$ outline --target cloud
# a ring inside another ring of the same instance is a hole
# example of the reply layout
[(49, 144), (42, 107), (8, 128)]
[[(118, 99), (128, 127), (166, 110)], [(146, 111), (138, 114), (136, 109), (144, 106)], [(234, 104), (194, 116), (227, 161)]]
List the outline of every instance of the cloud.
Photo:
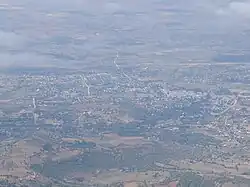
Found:
[(9, 53), (0, 53), (0, 68), (11, 67), (49, 67), (55, 65), (58, 61), (55, 59), (40, 55), (33, 53), (28, 52), (24, 52), (22, 53), (13, 54)]
[(231, 4), (230, 2), (229, 8), (231, 11), (237, 14), (248, 17), (250, 18), (250, 2), (232, 2)]
[(0, 47), (9, 47), (7, 48), (11, 47), (15, 48), (20, 46), (24, 44), (25, 43), (24, 38), (18, 35), (13, 32), (9, 32), (1, 31), (0, 29)]
[(247, 1), (240, 1), (242, 2), (237, 1), (233, 1), (229, 3), (226, 7), (220, 8), (217, 12), (219, 15), (230, 16), (237, 18), (245, 18), (250, 19), (250, 2), (249, 0)]

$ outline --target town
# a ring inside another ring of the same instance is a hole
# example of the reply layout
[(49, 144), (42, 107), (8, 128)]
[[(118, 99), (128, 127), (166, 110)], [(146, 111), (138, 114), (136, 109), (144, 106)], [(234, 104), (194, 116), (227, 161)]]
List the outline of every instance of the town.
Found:
[[(220, 73), (224, 68), (224, 64), (218, 62), (213, 65), (204, 63), (197, 64), (193, 66), (182, 64), (172, 65), (172, 70), (153, 70), (144, 67), (130, 68), (120, 67), (117, 62), (118, 69), (115, 64), (112, 71), (102, 71), (102, 67), (93, 71), (63, 71), (47, 72), (34, 70), (34, 73), (13, 74), (7, 70), (1, 74), (1, 159), (1, 176), (13, 176), (26, 180), (45, 180), (44, 176), (64, 184), (78, 185), (82, 184), (91, 185), (98, 184), (99, 179), (108, 173), (120, 172), (120, 176), (153, 172), (146, 177), (139, 176), (147, 181), (151, 176), (155, 184), (173, 182), (170, 177), (172, 172), (179, 171), (179, 175), (184, 171), (189, 171), (206, 176), (213, 174), (215, 179), (218, 175), (226, 175), (229, 181), (232, 176), (239, 177), (246, 176), (249, 169), (248, 144), (250, 138), (248, 107), (250, 95), (246, 85), (249, 80), (247, 63), (235, 71), (235, 65), (228, 65), (227, 71)], [(120, 182), (117, 175), (117, 181), (111, 177), (105, 184)], [(85, 177), (87, 172), (93, 172), (93, 177), (89, 174)], [(68, 166), (67, 170), (62, 169)], [(174, 81), (170, 78), (174, 76)], [(236, 80), (231, 80), (232, 76)]]

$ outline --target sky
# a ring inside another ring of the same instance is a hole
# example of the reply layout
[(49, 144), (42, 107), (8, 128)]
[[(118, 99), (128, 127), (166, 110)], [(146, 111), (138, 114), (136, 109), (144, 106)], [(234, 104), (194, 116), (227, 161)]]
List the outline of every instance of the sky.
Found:
[[(137, 52), (141, 54), (153, 51), (161, 50), (162, 51), (176, 48), (201, 45), (203, 49), (208, 51), (212, 43), (217, 43), (221, 47), (217, 49), (226, 52), (227, 50), (240, 49), (249, 50), (250, 45), (246, 40), (250, 32), (250, 0), (147, 0), (45, 0), (41, 1), (25, 0), (0, 0), (0, 67), (27, 66), (65, 66), (69, 64), (74, 64), (84, 63), (84, 60), (93, 61), (97, 61), (96, 57), (106, 59), (112, 58), (116, 50), (120, 50), (135, 56)], [(137, 43), (146, 43), (138, 47)], [(65, 60), (59, 56), (65, 56)], [(191, 53), (196, 57), (196, 54)]]

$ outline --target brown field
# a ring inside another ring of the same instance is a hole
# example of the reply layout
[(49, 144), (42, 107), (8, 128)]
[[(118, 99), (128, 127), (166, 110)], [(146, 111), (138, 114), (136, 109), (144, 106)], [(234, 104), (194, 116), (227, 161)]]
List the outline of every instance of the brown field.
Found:
[(70, 159), (70, 158), (78, 155), (82, 153), (81, 151), (76, 150), (62, 149), (64, 150), (60, 150), (60, 152), (57, 152), (55, 156), (52, 157), (52, 161), (60, 161)]
[(19, 177), (23, 177), (27, 175), (27, 173), (29, 170), (29, 159), (36, 151), (36, 153), (40, 152), (40, 147), (36, 146), (38, 145), (34, 145), (29, 141), (21, 140), (12, 145), (13, 146), (9, 149), (7, 154), (6, 155), (6, 156), (0, 158), (0, 162), (2, 163), (0, 167), (0, 175), (10, 175)]
[(129, 186), (137, 186), (137, 184), (143, 181), (153, 181), (158, 182), (165, 178), (170, 176), (169, 172), (165, 171), (166, 172), (162, 172), (156, 177), (154, 177), (155, 171), (141, 172), (133, 172), (127, 173), (121, 172), (117, 170), (112, 170), (114, 171), (106, 172), (101, 173), (96, 176), (95, 181), (97, 183), (105, 184), (109, 184), (119, 182), (123, 182)]
[(107, 145), (116, 146), (122, 145), (131, 146), (135, 146), (139, 145), (150, 144), (150, 142), (146, 140), (142, 137), (123, 137), (116, 134), (105, 134), (103, 138), (102, 139), (100, 138), (63, 138), (61, 139), (65, 142), (69, 142), (72, 143), (76, 141), (84, 141), (93, 142), (101, 146)]
[(138, 185), (138, 183), (136, 182), (128, 182), (124, 184), (124, 187), (137, 187)]
[(226, 183), (221, 186), (224, 187), (247, 187), (250, 185), (244, 184), (234, 184), (230, 182), (228, 183)]
[(250, 179), (250, 176), (246, 175), (242, 175), (242, 173), (247, 172), (250, 170), (250, 168), (249, 164), (242, 164), (238, 165), (238, 172), (236, 169), (236, 164), (228, 163), (205, 163), (203, 162), (191, 163), (188, 161), (180, 161), (176, 162), (172, 161), (171, 164), (175, 166), (176, 166), (176, 168), (183, 170), (187, 170), (191, 169), (193, 171), (201, 172), (201, 173), (210, 175), (211, 174), (228, 174), (234, 176), (239, 176)]
[(113, 146), (135, 146), (147, 144), (151, 143), (149, 142), (142, 137), (122, 137), (116, 134), (106, 134), (102, 140), (99, 140), (100, 145), (103, 144), (109, 144)]
[(11, 102), (9, 101), (13, 101), (9, 99), (10, 100), (0, 100), (0, 104), (5, 104)]
[(80, 138), (62, 138), (62, 141), (70, 143), (73, 143), (77, 141), (83, 141), (86, 139)]
[(106, 134), (104, 137), (108, 139), (112, 139), (113, 141), (113, 139), (117, 140), (128, 141), (133, 141), (142, 140), (145, 138), (141, 137), (123, 137), (116, 134)]

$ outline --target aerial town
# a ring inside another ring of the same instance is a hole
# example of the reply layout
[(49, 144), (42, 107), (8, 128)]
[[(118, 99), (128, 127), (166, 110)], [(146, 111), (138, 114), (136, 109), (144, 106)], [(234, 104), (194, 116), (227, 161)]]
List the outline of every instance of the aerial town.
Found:
[(247, 1), (233, 1), (190, 0), (188, 4), (181, 0), (170, 1), (154, 0), (122, 0), (118, 1), (104, 0), (54, 0), (34, 1), (0, 0), (0, 187), (240, 187), (250, 187), (250, 61), (248, 36), (250, 32), (248, 11), (241, 11), (250, 5)]
[(29, 73), (24, 72), (18, 73), (8, 70), (1, 72), (0, 84), (1, 88), (1, 109), (0, 114), (1, 136), (1, 165), (0, 173), (3, 179), (17, 183), (37, 181), (53, 184), (70, 186), (91, 185), (126, 185), (167, 185), (173, 183), (186, 182), (185, 176), (197, 177), (204, 185), (216, 182), (221, 185), (243, 179), (248, 183), (250, 165), (249, 148), (250, 132), (249, 119), (250, 92), (247, 85), (250, 80), (248, 72), (250, 68), (247, 64), (237, 65), (218, 62), (211, 64), (204, 63), (170, 65), (169, 70), (145, 68), (138, 65), (134, 67), (124, 67), (119, 64), (119, 55), (116, 55), (111, 63), (110, 71), (102, 71), (102, 67), (93, 71), (82, 71), (62, 70), (50, 71), (34, 69), (29, 69)]

